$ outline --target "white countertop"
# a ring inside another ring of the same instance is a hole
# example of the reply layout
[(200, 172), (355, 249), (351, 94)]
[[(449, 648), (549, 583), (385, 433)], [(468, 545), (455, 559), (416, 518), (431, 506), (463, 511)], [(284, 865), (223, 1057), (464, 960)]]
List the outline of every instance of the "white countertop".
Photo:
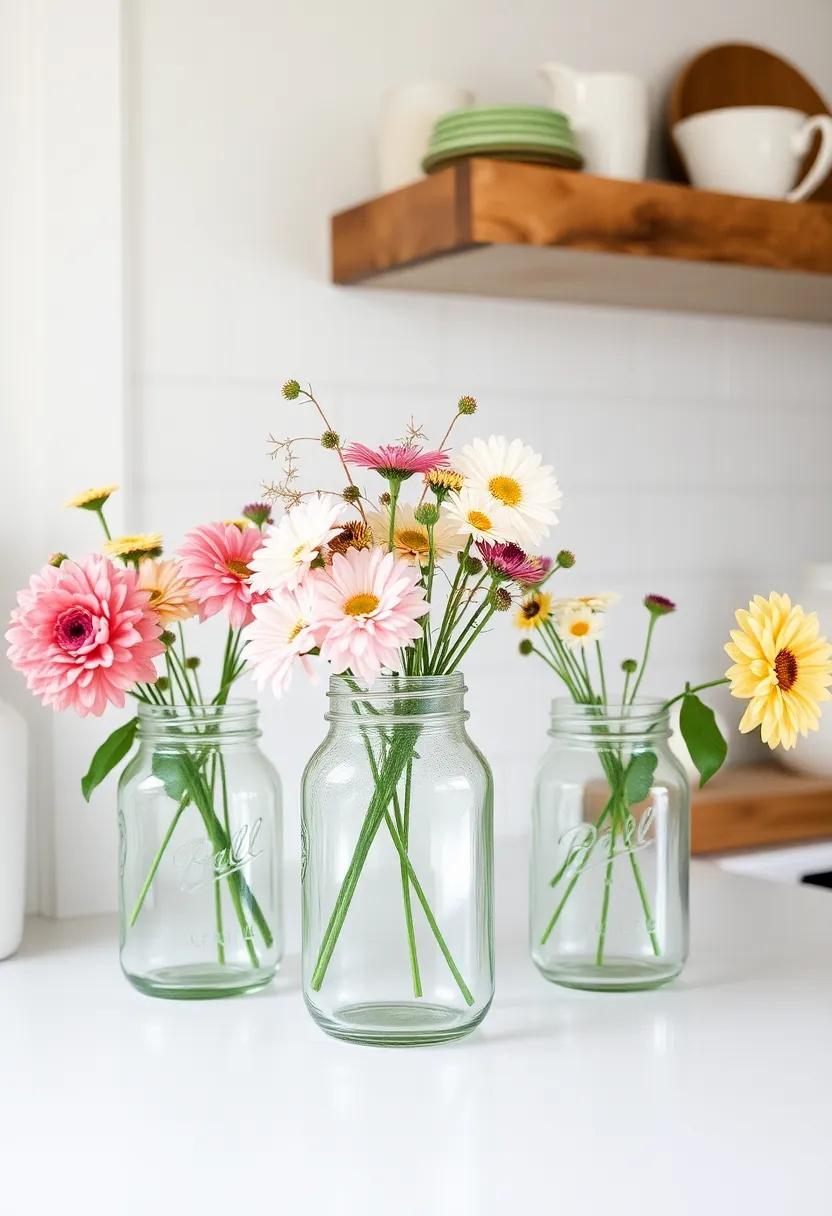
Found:
[(828, 1208), (832, 1077), (832, 892), (727, 875), (704, 863), (694, 865), (692, 895), (693, 950), (687, 970), (672, 987), (651, 993), (591, 994), (558, 989), (539, 978), (525, 952), (525, 857), (517, 847), (502, 849), (498, 887), (498, 989), (492, 1011), (478, 1031), (456, 1044), (411, 1050), (374, 1049), (331, 1041), (310, 1021), (301, 998), (296, 949), (272, 988), (249, 998), (199, 1003), (153, 1000), (134, 992), (118, 971), (113, 920), (31, 921), (21, 953), (0, 965), (0, 1207), (9, 1216), (238, 1215), (242, 1213), (467, 1216), (592, 1213), (678, 1216), (743, 1212), (782, 1215)]

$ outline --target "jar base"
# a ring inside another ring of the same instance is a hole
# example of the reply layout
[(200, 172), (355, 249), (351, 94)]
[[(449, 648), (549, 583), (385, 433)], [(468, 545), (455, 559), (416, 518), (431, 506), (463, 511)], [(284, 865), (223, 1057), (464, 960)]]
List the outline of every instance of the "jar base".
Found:
[(542, 975), (549, 981), (563, 987), (582, 990), (615, 992), (640, 991), (661, 987), (671, 982), (681, 973), (682, 965), (612, 957), (599, 966), (592, 957), (576, 957), (567, 964), (547, 966), (535, 959), (535, 964)]
[(488, 1010), (488, 1005), (472, 1017), (470, 1013), (451, 1006), (424, 1003), (418, 1000), (394, 1002), (367, 1002), (341, 1007), (328, 1016), (307, 1001), (307, 1006), (314, 1020), (327, 1034), (344, 1041), (377, 1046), (404, 1047), (429, 1045), (452, 1041), (465, 1036), (480, 1024)]
[(243, 966), (203, 963), (159, 968), (140, 975), (135, 975), (125, 971), (126, 978), (141, 994), (166, 999), (195, 1000), (207, 1000), (249, 994), (260, 990), (268, 985), (277, 973), (277, 967), (262, 967), (255, 969)]

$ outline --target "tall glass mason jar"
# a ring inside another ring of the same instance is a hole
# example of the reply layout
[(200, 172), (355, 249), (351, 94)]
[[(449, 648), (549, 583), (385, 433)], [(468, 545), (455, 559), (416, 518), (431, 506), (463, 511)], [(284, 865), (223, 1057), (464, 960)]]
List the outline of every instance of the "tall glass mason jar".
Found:
[(382, 677), (365, 691), (347, 676), (330, 679), (329, 734), (308, 762), (303, 779), (302, 844), (303, 972), (305, 1000), (314, 1020), (330, 1035), (357, 1042), (397, 1045), (427, 1044), (457, 1038), (471, 1031), (484, 1017), (492, 1001), (494, 980), (492, 906), (493, 870), (492, 778), (488, 765), (467, 734), (463, 675)]
[(690, 796), (687, 777), (669, 747), (668, 713), (661, 701), (640, 700), (620, 711), (560, 700), (552, 702), (550, 745), (537, 774), (534, 797), (530, 887), (530, 938), (533, 961), (546, 978), (566, 987), (618, 991), (652, 988), (672, 980), (681, 970), (688, 953), (688, 909)]
[(119, 867), (120, 959), (125, 976), (139, 990), (152, 996), (198, 999), (252, 992), (268, 984), (278, 969), (283, 943), (281, 896), (282, 815), (280, 782), (274, 768), (259, 748), (258, 710), (254, 701), (240, 700), (221, 705), (139, 706), (138, 752), (125, 769), (119, 784)]

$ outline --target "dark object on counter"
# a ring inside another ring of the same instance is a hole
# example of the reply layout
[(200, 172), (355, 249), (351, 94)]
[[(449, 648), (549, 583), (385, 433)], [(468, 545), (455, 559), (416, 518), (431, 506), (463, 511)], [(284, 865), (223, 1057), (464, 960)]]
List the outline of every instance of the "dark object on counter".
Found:
[(811, 885), (828, 888), (832, 888), (832, 871), (825, 871), (819, 872), (812, 874), (806, 874), (802, 876), (801, 883)]

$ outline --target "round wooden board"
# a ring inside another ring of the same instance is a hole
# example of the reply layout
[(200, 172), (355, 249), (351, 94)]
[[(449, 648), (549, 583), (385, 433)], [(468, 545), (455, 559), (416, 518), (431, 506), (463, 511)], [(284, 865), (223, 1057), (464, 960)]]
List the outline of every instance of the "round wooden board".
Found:
[[(676, 78), (669, 95), (667, 110), (667, 139), (674, 173), (684, 181), (688, 178), (671, 134), (675, 123), (693, 114), (728, 106), (755, 105), (783, 106), (801, 110), (810, 115), (830, 112), (829, 106), (809, 81), (788, 61), (760, 47), (743, 43), (717, 44), (701, 52), (686, 65)], [(812, 195), (814, 201), (832, 201), (832, 175)], [(817, 135), (799, 176), (803, 176), (815, 158), (820, 143)]]

